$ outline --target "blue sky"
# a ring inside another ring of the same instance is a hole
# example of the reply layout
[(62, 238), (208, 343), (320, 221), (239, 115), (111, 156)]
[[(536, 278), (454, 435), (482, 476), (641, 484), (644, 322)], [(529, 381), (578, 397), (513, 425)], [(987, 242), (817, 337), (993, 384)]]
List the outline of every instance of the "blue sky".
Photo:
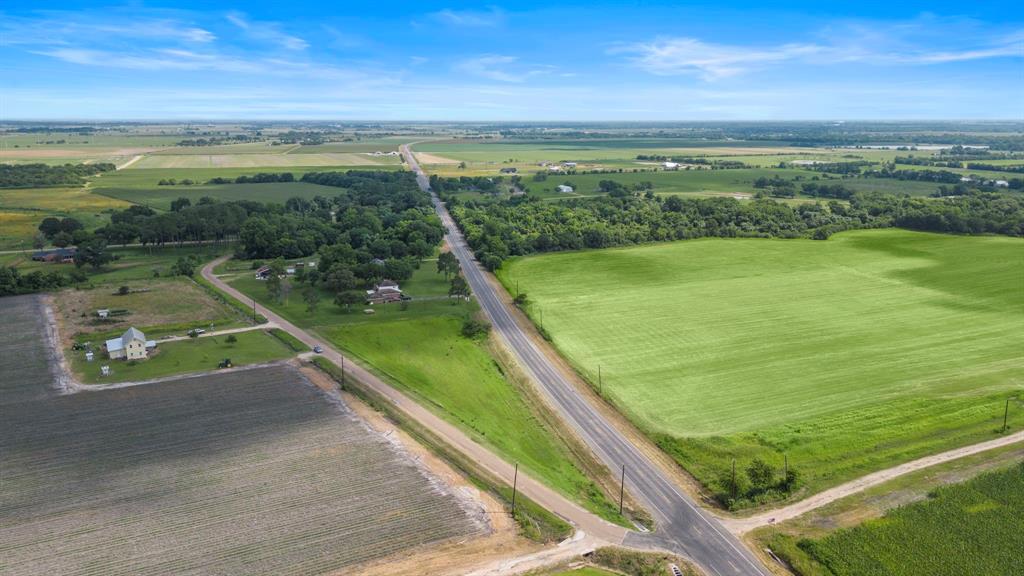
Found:
[(9, 0), (0, 5), (0, 119), (167, 119), (586, 120), (987, 119), (1023, 119), (1024, 111), (1024, 11), (1015, 2), (955, 2), (632, 2), (482, 3), (432, 2), (186, 2), (57, 2)]

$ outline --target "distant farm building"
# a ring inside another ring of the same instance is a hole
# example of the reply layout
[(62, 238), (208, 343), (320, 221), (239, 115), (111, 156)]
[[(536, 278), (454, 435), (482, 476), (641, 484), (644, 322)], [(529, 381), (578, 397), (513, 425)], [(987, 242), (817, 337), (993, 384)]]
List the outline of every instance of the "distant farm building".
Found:
[(960, 179), (960, 182), (964, 183), (968, 183), (973, 181), (972, 178), (966, 176), (962, 176)]
[(255, 274), (255, 278), (259, 280), (266, 280), (269, 276), (271, 269), (270, 265), (263, 265), (256, 270)]
[(506, 174), (513, 174), (517, 173), (517, 168), (513, 167), (504, 167), (500, 169), (500, 172)]
[(679, 163), (667, 161), (662, 163), (663, 168), (666, 170), (678, 170), (680, 166), (680, 164)]
[(994, 186), (997, 187), (1008, 188), (1010, 183), (1006, 180), (997, 180), (994, 182)]
[(372, 289), (366, 291), (366, 302), (370, 304), (380, 304), (401, 301), (403, 298), (403, 294), (398, 284), (391, 280), (383, 280)]
[(121, 337), (107, 340), (105, 345), (110, 359), (138, 360), (147, 358), (148, 350), (156, 347), (155, 341), (147, 341), (144, 334), (134, 327), (130, 327)]
[(562, 167), (557, 165), (549, 165), (547, 169), (551, 172), (560, 172), (562, 169)]
[(565, 168), (575, 168), (577, 167), (577, 163), (575, 162), (563, 162), (562, 165)]
[(33, 253), (32, 260), (36, 261), (52, 263), (56, 262), (65, 263), (73, 263), (76, 252), (76, 248), (59, 248), (57, 249), (41, 251)]
[(557, 191), (561, 193), (572, 193), (574, 190), (571, 186), (562, 184), (564, 185), (558, 185), (557, 187)]
[(110, 310), (108, 309), (98, 309), (96, 313), (99, 318), (104, 319), (108, 318), (110, 314)]

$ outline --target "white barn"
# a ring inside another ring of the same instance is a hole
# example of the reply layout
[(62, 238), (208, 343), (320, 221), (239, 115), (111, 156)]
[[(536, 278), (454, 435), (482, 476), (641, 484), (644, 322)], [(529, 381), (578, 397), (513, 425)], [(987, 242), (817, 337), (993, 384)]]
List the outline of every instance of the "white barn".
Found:
[(156, 347), (155, 341), (147, 341), (144, 334), (134, 327), (130, 327), (120, 338), (111, 339), (106, 341), (106, 347), (108, 354), (111, 359), (117, 359), (134, 360), (147, 359), (148, 349)]

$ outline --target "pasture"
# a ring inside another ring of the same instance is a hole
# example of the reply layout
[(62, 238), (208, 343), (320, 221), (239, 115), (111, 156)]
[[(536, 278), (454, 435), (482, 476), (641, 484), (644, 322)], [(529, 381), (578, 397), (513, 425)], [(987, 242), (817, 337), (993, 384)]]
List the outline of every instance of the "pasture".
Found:
[[(4, 455), (4, 481), (0, 486), (0, 571), (19, 575), (238, 574), (328, 574), (352, 571), (358, 564), (417, 548), (485, 534), (488, 525), (473, 506), (427, 473), (402, 450), (361, 422), (337, 398), (329, 398), (292, 367), (275, 367), (0, 405), (0, 448)], [(7, 371), (4, 382), (19, 378)]]
[(129, 203), (118, 199), (96, 194), (87, 187), (73, 188), (0, 189), (0, 248), (30, 248), (34, 237), (42, 220), (48, 216), (63, 217), (72, 217), (80, 221), (87, 229), (101, 226), (107, 222), (109, 210), (127, 208)]
[[(530, 316), (552, 335), (554, 343), (596, 387), (600, 365), (602, 392), (704, 484), (711, 484), (735, 457), (742, 464), (758, 456), (780, 467), (785, 454), (812, 491), (921, 455), (990, 438), (1001, 423), (1004, 398), (1024, 389), (1024, 294), (1021, 289), (1024, 242), (1004, 237), (958, 237), (894, 230), (845, 232), (828, 240), (707, 239), (620, 249), (543, 255), (508, 262), (498, 276), (513, 294), (517, 285), (531, 299)], [(1011, 426), (1024, 426), (1024, 410), (1011, 410)]]
[(101, 188), (96, 190), (98, 194), (114, 199), (147, 206), (157, 210), (170, 210), (171, 202), (179, 198), (187, 198), (194, 204), (204, 197), (210, 197), (222, 201), (245, 200), (266, 203), (284, 204), (290, 197), (299, 197), (311, 199), (317, 196), (330, 197), (340, 192), (339, 188), (301, 182), (285, 182), (279, 183), (239, 184), (176, 186), (159, 186), (151, 188)]
[[(215, 299), (205, 290), (188, 277), (170, 277), (172, 278), (141, 280), (127, 284), (131, 291), (125, 295), (118, 294), (118, 287), (108, 285), (90, 289), (68, 289), (55, 294), (55, 310), (62, 319), (62, 329), (70, 335), (125, 329), (132, 325), (138, 327), (171, 324), (195, 323), (199, 325), (237, 319), (234, 311)], [(97, 309), (122, 310), (128, 313), (101, 320), (95, 314)]]
[(1024, 547), (1024, 461), (1009, 468), (981, 475), (966, 483), (938, 488), (924, 501), (892, 510), (882, 518), (869, 520), (856, 527), (842, 530), (816, 540), (801, 540), (797, 546), (805, 555), (801, 576), (851, 576), (865, 574), (898, 574), (908, 576), (955, 576), (963, 574), (1016, 574), (1020, 572), (1020, 552)]
[(364, 305), (353, 306), (351, 314), (331, 302), (334, 296), (323, 290), (318, 310), (310, 314), (296, 287), (287, 301), (277, 302), (268, 297), (264, 283), (254, 279), (249, 271), (241, 272), (230, 284), (300, 326), (310, 329), (326, 340), (360, 359), (363, 363), (395, 385), (444, 417), (460, 426), (474, 438), (566, 495), (607, 519), (618, 519), (617, 509), (582, 471), (567, 446), (541, 417), (524, 392), (506, 378), (485, 344), (463, 337), (460, 333), (462, 319), (476, 312), (476, 303), (454, 303), (446, 298), (448, 285), (443, 276), (436, 273), (434, 261), (426, 261), (409, 282), (402, 283), (403, 292), (413, 297), (404, 311), (398, 304), (374, 306), (374, 315), (363, 314)]

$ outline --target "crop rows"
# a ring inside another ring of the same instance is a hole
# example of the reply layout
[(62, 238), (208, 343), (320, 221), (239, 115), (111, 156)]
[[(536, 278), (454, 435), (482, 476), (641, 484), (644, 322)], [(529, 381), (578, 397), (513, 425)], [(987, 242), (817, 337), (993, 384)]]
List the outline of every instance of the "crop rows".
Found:
[(50, 351), (45, 341), (45, 319), (44, 308), (39, 296), (17, 296), (0, 298), (0, 323), (4, 327), (0, 332), (0, 404), (11, 404), (28, 400), (45, 398), (53, 394)]
[(1022, 555), (1024, 548), (1024, 462), (1006, 470), (983, 475), (969, 482), (941, 489), (929, 500), (894, 510), (881, 519), (867, 522), (855, 528), (841, 531), (817, 541), (804, 541), (799, 545), (836, 576), (881, 574), (903, 576), (952, 576), (966, 574), (1024, 574)]
[(4, 455), (4, 482), (0, 492), (0, 572), (23, 574), (310, 574), (331, 572), (413, 547), (484, 532), (486, 524), (465, 504), (429, 478), (402, 454), (289, 368), (275, 367), (143, 386), (63, 396), (23, 404), (0, 422), (0, 450)]

